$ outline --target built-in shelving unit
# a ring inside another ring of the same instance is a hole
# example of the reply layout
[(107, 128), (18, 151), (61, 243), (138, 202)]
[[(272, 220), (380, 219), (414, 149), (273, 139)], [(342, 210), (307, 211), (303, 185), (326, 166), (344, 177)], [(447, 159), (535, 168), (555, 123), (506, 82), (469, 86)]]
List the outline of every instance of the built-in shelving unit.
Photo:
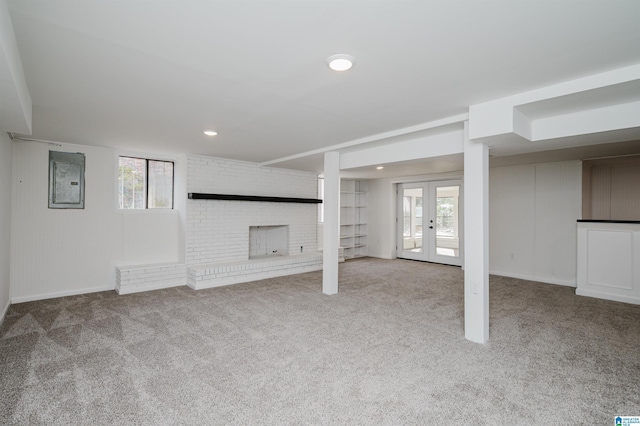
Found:
[(340, 217), (340, 246), (344, 248), (344, 257), (346, 260), (365, 256), (367, 255), (367, 188), (367, 182), (363, 180), (345, 179), (341, 179), (341, 195), (340, 204), (341, 208)]

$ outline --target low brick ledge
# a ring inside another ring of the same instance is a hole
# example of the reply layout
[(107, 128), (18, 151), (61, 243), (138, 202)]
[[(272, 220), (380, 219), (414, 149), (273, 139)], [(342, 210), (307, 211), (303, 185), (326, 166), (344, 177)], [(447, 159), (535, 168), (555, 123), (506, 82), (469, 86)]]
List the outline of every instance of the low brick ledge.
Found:
[(200, 264), (187, 266), (187, 285), (195, 290), (229, 285), (282, 276), (322, 270), (322, 253), (316, 253), (285, 256), (278, 256), (240, 261)]
[(156, 264), (124, 265), (116, 266), (116, 291), (121, 295), (133, 293), (186, 285), (186, 264), (182, 263), (158, 263)]

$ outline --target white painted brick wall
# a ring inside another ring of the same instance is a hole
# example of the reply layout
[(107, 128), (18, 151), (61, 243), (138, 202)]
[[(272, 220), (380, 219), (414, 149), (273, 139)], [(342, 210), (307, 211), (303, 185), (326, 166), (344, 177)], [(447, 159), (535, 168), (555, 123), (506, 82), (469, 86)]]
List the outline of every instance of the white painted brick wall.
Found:
[(240, 262), (195, 265), (187, 268), (187, 285), (195, 290), (216, 287), (275, 277), (321, 270), (322, 266), (322, 253), (280, 257)]
[[(317, 251), (317, 204), (311, 204), (209, 200), (187, 200), (187, 229), (186, 260), (187, 264), (198, 264), (220, 262), (240, 261), (249, 259), (249, 226), (261, 226), (289, 225), (289, 255), (299, 254), (302, 246), (304, 253), (312, 253)], [(317, 198), (317, 176), (313, 173), (257, 166), (257, 164), (193, 155), (188, 157), (188, 192), (308, 198)]]
[(160, 265), (153, 265), (125, 266), (116, 267), (116, 289), (119, 294), (127, 294), (136, 292), (153, 290), (177, 286), (186, 285), (187, 281), (185, 264), (162, 264)]

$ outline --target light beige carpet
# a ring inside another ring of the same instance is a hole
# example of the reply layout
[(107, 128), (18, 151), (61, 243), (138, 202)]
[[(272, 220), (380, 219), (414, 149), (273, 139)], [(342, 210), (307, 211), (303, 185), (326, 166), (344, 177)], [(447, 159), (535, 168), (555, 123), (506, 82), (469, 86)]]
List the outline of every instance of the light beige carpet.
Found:
[(615, 415), (640, 415), (640, 307), (576, 296), (571, 288), (497, 277), (491, 277), (491, 342), (481, 346), (463, 339), (463, 272), (458, 268), (410, 261), (362, 259), (340, 264), (340, 294), (328, 296), (321, 294), (321, 272), (311, 273), (196, 292), (186, 287), (122, 296), (109, 292), (12, 305), (0, 330), (0, 424), (152, 424), (353, 424), (425, 424), (432, 425), (565, 424), (610, 425)]

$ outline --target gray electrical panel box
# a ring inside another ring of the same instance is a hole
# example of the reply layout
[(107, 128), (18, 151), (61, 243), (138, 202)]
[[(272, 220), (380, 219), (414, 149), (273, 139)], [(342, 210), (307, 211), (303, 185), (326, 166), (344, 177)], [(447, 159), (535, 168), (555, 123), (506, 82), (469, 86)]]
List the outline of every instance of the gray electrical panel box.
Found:
[(85, 155), (81, 153), (73, 153), (49, 151), (49, 208), (66, 209), (84, 209), (84, 189)]

